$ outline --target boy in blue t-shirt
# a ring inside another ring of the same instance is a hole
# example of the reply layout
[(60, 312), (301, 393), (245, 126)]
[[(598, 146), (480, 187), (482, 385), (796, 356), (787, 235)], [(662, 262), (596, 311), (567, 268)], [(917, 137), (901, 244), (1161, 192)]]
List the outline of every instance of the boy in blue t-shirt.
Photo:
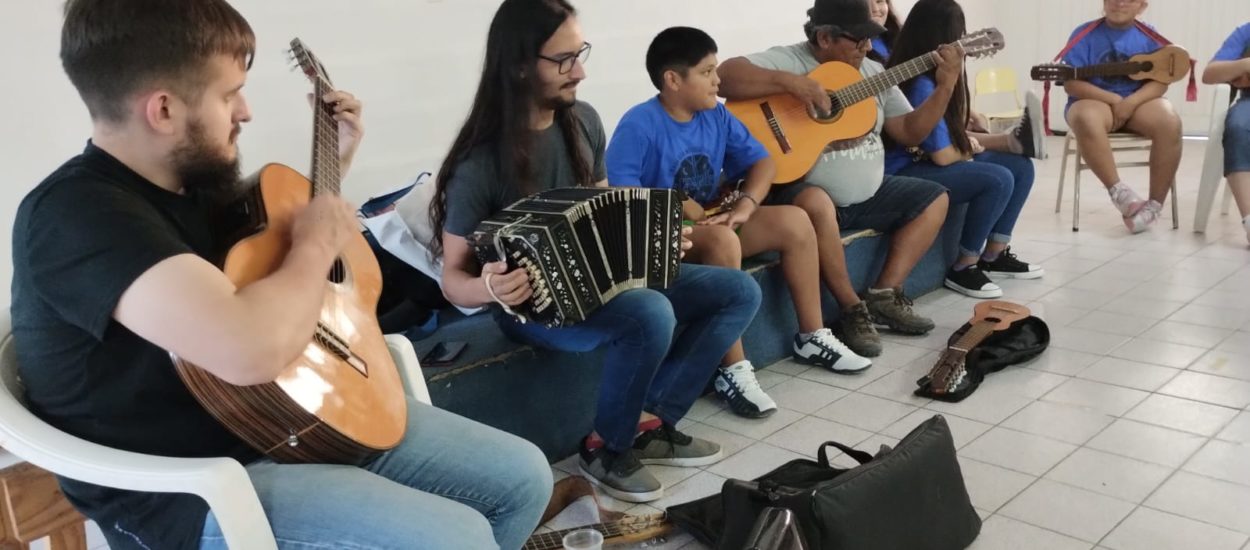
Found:
[(1225, 121), (1224, 142), (1224, 165), (1226, 178), (1236, 200), (1249, 240), (1250, 236), (1250, 99), (1246, 99), (1250, 93), (1250, 22), (1239, 27), (1232, 33), (1207, 66), (1202, 76), (1205, 84), (1227, 83), (1240, 91), (1240, 99), (1230, 107)]
[[(1159, 218), (1178, 169), (1182, 152), (1182, 123), (1170, 102), (1164, 96), (1168, 86), (1157, 81), (1131, 79), (1126, 76), (1064, 82), (1064, 87), (1069, 97), (1066, 118), (1082, 155), (1094, 173), (1107, 188), (1112, 201), (1123, 217), (1124, 224), (1135, 234), (1144, 231)], [(1064, 62), (1075, 67), (1125, 61), (1135, 55), (1152, 52), (1163, 46), (1151, 29), (1136, 20), (1147, 7), (1146, 0), (1104, 0), (1104, 18), (1072, 47), (1063, 58)], [(1149, 200), (1144, 200), (1131, 188), (1120, 180), (1111, 149), (1108, 134), (1122, 131), (1135, 133), (1151, 140)], [(1077, 38), (1090, 24), (1083, 24), (1072, 33), (1071, 39)]]
[[(606, 170), (610, 185), (678, 189), (688, 194), (686, 217), (695, 224), (686, 261), (740, 269), (742, 258), (768, 251), (778, 251), (798, 316), (799, 330), (793, 341), (793, 355), (798, 360), (844, 374), (864, 371), (872, 362), (851, 350), (823, 326), (821, 303), (821, 245), (831, 241), (842, 247), (836, 226), (830, 239), (821, 240), (807, 212), (795, 206), (762, 206), (775, 174), (775, 165), (764, 148), (718, 100), (717, 47), (713, 39), (701, 30), (677, 26), (657, 34), (647, 53), (646, 67), (659, 95), (630, 109), (622, 118), (606, 151)], [(776, 405), (759, 386), (739, 340), (724, 358), (715, 381), (716, 389), (736, 414), (749, 417), (765, 417), (776, 410)], [(825, 194), (828, 217), (833, 218), (834, 206)], [(853, 297), (844, 262), (839, 267)]]

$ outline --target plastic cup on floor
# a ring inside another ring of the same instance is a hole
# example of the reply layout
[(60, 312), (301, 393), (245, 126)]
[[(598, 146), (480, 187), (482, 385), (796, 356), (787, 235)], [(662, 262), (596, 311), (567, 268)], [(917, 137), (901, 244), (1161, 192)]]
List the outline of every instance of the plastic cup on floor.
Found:
[(601, 550), (604, 542), (604, 537), (599, 531), (591, 529), (583, 529), (566, 534), (561, 541), (566, 550)]

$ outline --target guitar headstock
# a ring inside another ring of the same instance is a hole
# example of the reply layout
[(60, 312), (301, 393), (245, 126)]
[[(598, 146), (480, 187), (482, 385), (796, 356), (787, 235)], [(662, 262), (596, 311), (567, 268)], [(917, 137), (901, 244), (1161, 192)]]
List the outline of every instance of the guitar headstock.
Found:
[(959, 349), (949, 348), (940, 356), (938, 361), (927, 376), (927, 384), (933, 394), (941, 395), (955, 392), (964, 380), (967, 374), (966, 363), (967, 352)]
[(1035, 81), (1056, 81), (1060, 82), (1076, 79), (1076, 69), (1071, 65), (1059, 63), (1050, 63), (1034, 66), (1031, 70), (1031, 79)]
[(967, 34), (958, 41), (963, 47), (968, 58), (984, 58), (989, 57), (1002, 50), (1005, 46), (1005, 37), (998, 29), (990, 27)]
[(289, 55), (299, 68), (314, 84), (320, 82), (328, 89), (333, 89), (332, 82), (324, 66), (320, 61), (302, 42), (299, 38), (293, 38), (290, 43)]
[(974, 325), (983, 321), (990, 321), (996, 323), (992, 329), (996, 331), (1008, 329), (1011, 324), (1029, 317), (1031, 313), (1029, 309), (1022, 305), (1004, 301), (985, 301), (977, 304), (974, 309), (974, 315), (971, 321)]

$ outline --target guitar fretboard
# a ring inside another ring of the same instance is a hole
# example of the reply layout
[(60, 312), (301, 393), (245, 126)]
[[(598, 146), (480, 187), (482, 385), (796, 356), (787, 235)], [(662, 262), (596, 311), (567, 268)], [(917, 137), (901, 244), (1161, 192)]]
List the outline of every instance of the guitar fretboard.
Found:
[(1095, 77), (1120, 76), (1125, 76), (1147, 71), (1152, 70), (1152, 64), (1147, 62), (1124, 62), (1122, 63), (1110, 63), (1077, 68), (1074, 71), (1077, 80), (1085, 80)]
[(937, 66), (931, 52), (894, 67), (886, 71), (864, 79), (854, 84), (841, 89), (831, 94), (836, 98), (839, 105), (845, 108), (877, 95), (881, 92), (929, 71)]
[(321, 98), (334, 89), (323, 79), (315, 78), (313, 139), (311, 179), (314, 185), (314, 194), (329, 194), (336, 195), (340, 194), (341, 174), (339, 159), (339, 145), (338, 124), (334, 117), (334, 105), (323, 102)]

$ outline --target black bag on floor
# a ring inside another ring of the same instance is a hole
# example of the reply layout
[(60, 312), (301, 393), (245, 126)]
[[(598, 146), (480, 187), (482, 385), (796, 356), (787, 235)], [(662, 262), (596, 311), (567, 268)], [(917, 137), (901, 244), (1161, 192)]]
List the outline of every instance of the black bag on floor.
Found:
[[(770, 506), (792, 510), (807, 550), (960, 550), (970, 545), (980, 532), (981, 520), (972, 506), (964, 484), (949, 426), (940, 414), (921, 424), (891, 449), (884, 445), (875, 457), (832, 441), (820, 446), (817, 461), (796, 459), (751, 482), (729, 479), (719, 494), (667, 508), (669, 518), (702, 542), (721, 550), (742, 550), (759, 515)], [(851, 469), (836, 468), (828, 462), (827, 447), (836, 447), (861, 464)]]

